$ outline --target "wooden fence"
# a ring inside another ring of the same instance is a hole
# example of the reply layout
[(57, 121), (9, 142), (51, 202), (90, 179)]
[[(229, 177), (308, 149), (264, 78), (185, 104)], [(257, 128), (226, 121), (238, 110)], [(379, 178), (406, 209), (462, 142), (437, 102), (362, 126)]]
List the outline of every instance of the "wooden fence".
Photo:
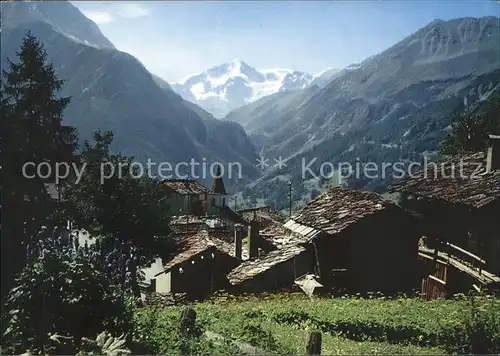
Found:
[(477, 283), (474, 287), (479, 290), (483, 287), (497, 286), (500, 285), (500, 278), (484, 269), (486, 262), (482, 259), (466, 250), (450, 243), (445, 243), (441, 245), (441, 251), (423, 246), (419, 246), (419, 257), (431, 261), (432, 269), (429, 274), (422, 282), (422, 296), (428, 299), (444, 298), (448, 295), (448, 291), (447, 287), (449, 283), (450, 269), (453, 268), (473, 278)]

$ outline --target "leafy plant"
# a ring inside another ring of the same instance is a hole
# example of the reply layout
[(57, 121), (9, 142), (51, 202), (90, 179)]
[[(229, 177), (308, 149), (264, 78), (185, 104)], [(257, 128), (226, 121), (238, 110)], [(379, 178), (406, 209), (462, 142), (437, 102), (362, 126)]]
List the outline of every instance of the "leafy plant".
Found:
[[(60, 231), (56, 231), (51, 235), (45, 236), (43, 232), (38, 236), (39, 240), (28, 252), (28, 263), (17, 277), (15, 287), (10, 291), (7, 301), (6, 329), (1, 340), (9, 353), (19, 353), (29, 350), (36, 353), (75, 353), (82, 337), (91, 337), (98, 334), (103, 328), (113, 333), (129, 333), (132, 326), (132, 312), (133, 300), (118, 286), (112, 284), (104, 272), (97, 268), (95, 252), (85, 248), (75, 249), (69, 238)], [(70, 335), (78, 342), (71, 344), (56, 342), (49, 335), (62, 335)]]
[(444, 137), (440, 143), (440, 147), (443, 154), (449, 154), (453, 155), (468, 152), (476, 152), (485, 151), (489, 141), (489, 134), (496, 134), (500, 133), (500, 121), (498, 114), (500, 107), (499, 101), (500, 89), (497, 88), (490, 96), (486, 102), (479, 106), (473, 111), (462, 114), (455, 117), (451, 125), (452, 131)]
[(79, 356), (88, 355), (102, 355), (111, 356), (124, 355), (131, 354), (131, 351), (125, 346), (126, 340), (123, 334), (119, 337), (114, 337), (110, 334), (106, 332), (102, 332), (94, 339), (82, 338), (82, 343), (80, 347), (80, 351), (76, 354)]
[(203, 322), (197, 322), (194, 329), (188, 334), (183, 334), (180, 330), (178, 310), (171, 309), (172, 314), (167, 316), (163, 313), (165, 309), (161, 310), (154, 308), (145, 308), (137, 311), (135, 316), (134, 333), (134, 344), (137, 349), (137, 353), (144, 354), (160, 354), (165, 355), (169, 354), (176, 355), (206, 355), (210, 354), (225, 355), (234, 355), (238, 354), (238, 349), (229, 339), (213, 340), (205, 336), (206, 331)]
[(159, 252), (167, 254), (173, 250), (173, 242), (170, 238), (169, 215), (168, 206), (165, 201), (167, 195), (164, 187), (156, 180), (149, 177), (148, 172), (140, 172), (133, 164), (134, 158), (111, 153), (110, 148), (114, 135), (110, 132), (101, 133), (95, 131), (93, 143), (86, 141), (79, 157), (81, 161), (85, 166), (85, 173), (79, 182), (68, 187), (65, 193), (65, 203), (61, 214), (74, 222), (75, 227), (86, 230), (91, 236), (100, 236), (104, 246), (108, 252), (112, 249), (115, 242), (128, 244), (132, 244), (136, 249), (138, 258), (138, 264), (142, 266), (150, 264), (154, 258), (159, 256)]
[(270, 331), (266, 331), (262, 326), (262, 325), (256, 322), (244, 323), (241, 331), (238, 336), (241, 340), (246, 341), (252, 345), (259, 347), (266, 351), (280, 351), (280, 346)]
[[(281, 352), (285, 352), (290, 347), (299, 352), (303, 352), (305, 333), (309, 330), (317, 330), (322, 332), (331, 353), (352, 353), (356, 354), (375, 353), (422, 353), (433, 354), (456, 350), (470, 350), (470, 348), (460, 348), (459, 344), (472, 345), (471, 338), (464, 336), (466, 332), (463, 326), (467, 317), (463, 311), (468, 311), (467, 300), (456, 299), (429, 301), (409, 296), (394, 296), (388, 297), (377, 294), (364, 298), (357, 296), (346, 296), (339, 298), (318, 298), (310, 299), (298, 294), (284, 294), (270, 295), (250, 295), (238, 297), (223, 295), (197, 305), (196, 309), (200, 319), (208, 329), (233, 339), (259, 344), (262, 348), (270, 340), (274, 339)], [(495, 330), (500, 327), (500, 299), (482, 296), (475, 299), (478, 308), (489, 311), (488, 322), (483, 323), (486, 327), (469, 329), (487, 330), (483, 333), (490, 344), (498, 343)], [(162, 315), (171, 315), (172, 311), (162, 310)], [(340, 348), (337, 344), (342, 344), (350, 350)], [(445, 329), (449, 329), (449, 334), (445, 337)], [(269, 338), (264, 333), (268, 333), (273, 338)]]
[(500, 301), (494, 299), (490, 297), (483, 297), (479, 299), (475, 296), (468, 296), (466, 306), (462, 309), (463, 319), (461, 323), (455, 323), (443, 326), (441, 334), (441, 342), (445, 344), (448, 351), (452, 353), (467, 354), (500, 354)]

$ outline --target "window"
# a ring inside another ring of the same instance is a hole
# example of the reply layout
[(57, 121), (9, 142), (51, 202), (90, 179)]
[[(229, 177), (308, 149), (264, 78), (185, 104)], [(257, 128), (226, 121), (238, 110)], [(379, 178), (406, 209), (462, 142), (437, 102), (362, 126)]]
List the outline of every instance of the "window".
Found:
[(212, 197), (211, 200), (211, 205), (213, 208), (216, 204), (216, 201), (214, 197)]
[(222, 206), (223, 206), (227, 205), (225, 203), (225, 198), (222, 198)]

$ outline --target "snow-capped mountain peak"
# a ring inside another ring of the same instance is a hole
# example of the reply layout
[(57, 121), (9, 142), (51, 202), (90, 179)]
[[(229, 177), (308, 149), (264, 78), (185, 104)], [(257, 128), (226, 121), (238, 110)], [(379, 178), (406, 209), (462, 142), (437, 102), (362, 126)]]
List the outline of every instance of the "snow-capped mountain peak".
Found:
[(173, 89), (186, 99), (195, 103), (218, 117), (222, 117), (231, 111), (261, 98), (278, 92), (302, 89), (310, 85), (313, 78), (310, 74), (289, 69), (280, 68), (259, 70), (249, 65), (240, 59), (236, 58), (226, 63), (212, 67), (204, 72), (194, 75), (179, 83), (172, 85)]

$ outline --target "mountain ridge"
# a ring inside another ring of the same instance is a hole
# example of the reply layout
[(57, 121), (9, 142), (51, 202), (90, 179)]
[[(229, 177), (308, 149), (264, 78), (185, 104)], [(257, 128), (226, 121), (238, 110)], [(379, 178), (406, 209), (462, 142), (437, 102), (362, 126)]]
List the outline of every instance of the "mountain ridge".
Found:
[(325, 85), (328, 80), (328, 76), (332, 76), (335, 72), (322, 72), (317, 75), (313, 75), (297, 70), (280, 68), (270, 69), (256, 69), (240, 59), (233, 59), (232, 61), (212, 67), (202, 72), (188, 77), (177, 83), (172, 84), (172, 89), (181, 95), (184, 99), (197, 104), (217, 117), (222, 118), (232, 111), (267, 96), (280, 92), (286, 92), (304, 89), (317, 81), (316, 85)]
[[(288, 166), (280, 170), (269, 169), (246, 194), (252, 198), (266, 198), (268, 203), (277, 198), (272, 192), (271, 187), (282, 194), (287, 180), (292, 180), (299, 195), (306, 194), (305, 186), (313, 183), (295, 179), (293, 172), (301, 172), (300, 158), (309, 161), (315, 158), (319, 161), (313, 168), (318, 171), (320, 162), (372, 162), (377, 163), (396, 161), (402, 157), (407, 160), (420, 160), (425, 155), (436, 151), (439, 140), (450, 123), (450, 118), (464, 108), (464, 95), (473, 103), (500, 84), (498, 43), (500, 38), (500, 18), (488, 16), (481, 18), (465, 18), (446, 21), (433, 21), (384, 51), (368, 58), (349, 70), (336, 75), (327, 85), (303, 101), (291, 100), (278, 114), (272, 109), (283, 98), (275, 97), (250, 109), (244, 107), (229, 114), (227, 118), (253, 128), (250, 135), (257, 149), (266, 157), (284, 157)], [(349, 182), (354, 188), (371, 189), (383, 183), (388, 183), (387, 179), (368, 179), (362, 177)], [(266, 125), (258, 126), (267, 119)]]
[[(6, 67), (6, 58), (16, 61), (16, 54), (27, 29), (43, 43), (47, 56), (47, 60), (53, 64), (59, 78), (65, 80), (61, 96), (73, 97), (63, 116), (64, 122), (76, 128), (81, 140), (90, 139), (95, 130), (111, 130), (114, 134), (112, 150), (135, 158), (144, 163), (148, 158), (157, 164), (167, 162), (173, 165), (193, 159), (198, 162), (219, 162), (223, 164), (234, 161), (243, 162), (243, 180), (252, 178), (258, 173), (253, 165), (255, 150), (241, 126), (216, 120), (210, 114), (201, 112), (170, 89), (170, 85), (149, 72), (138, 59), (107, 44), (103, 38), (92, 36), (93, 44), (83, 36), (91, 30), (79, 29), (78, 37), (60, 28), (54, 19), (60, 19), (62, 15), (54, 13), (59, 7), (48, 6), (41, 10), (46, 4), (35, 4), (28, 2), (16, 2), (8, 9), (11, 14), (45, 14), (49, 11), (52, 21), (48, 21), (46, 16), (33, 16), (30, 21), (9, 18), (10, 25), (2, 30), (2, 67)], [(68, 21), (79, 21), (83, 16), (78, 9), (69, 3), (64, 3), (64, 27)], [(89, 29), (94, 28), (95, 23), (85, 18), (84, 23), (89, 24)], [(226, 140), (225, 136), (232, 136), (236, 140)], [(206, 177), (205, 181), (210, 181), (210, 177)], [(34, 4), (37, 11), (32, 11)]]

